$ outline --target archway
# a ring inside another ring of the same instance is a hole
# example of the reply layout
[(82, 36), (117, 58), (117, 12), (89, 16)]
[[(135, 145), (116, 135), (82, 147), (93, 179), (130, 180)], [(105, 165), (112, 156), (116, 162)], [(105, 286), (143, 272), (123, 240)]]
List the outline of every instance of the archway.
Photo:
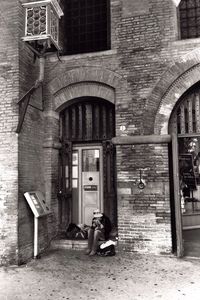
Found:
[(115, 136), (115, 107), (113, 103), (104, 99), (97, 97), (86, 96), (73, 99), (68, 103), (60, 113), (60, 134), (62, 146), (60, 153), (60, 185), (59, 189), (60, 193), (59, 201), (60, 205), (59, 209), (60, 215), (60, 228), (63, 229), (70, 223), (83, 224), (90, 225), (93, 211), (96, 207), (102, 211), (110, 218), (112, 223), (116, 226), (117, 220), (117, 207), (115, 181), (115, 149), (111, 142), (112, 137)]
[(149, 99), (149, 103), (159, 103), (155, 110), (154, 127), (154, 134), (158, 134), (161, 135), (170, 133), (172, 137), (172, 145), (169, 144), (169, 160), (170, 172), (169, 176), (170, 186), (170, 195), (172, 206), (171, 212), (172, 218), (172, 235), (175, 236), (175, 247), (177, 252), (177, 256), (182, 256), (184, 253), (182, 219), (181, 203), (180, 198), (179, 176), (177, 176), (179, 171), (178, 154), (177, 132), (172, 130), (171, 124), (169, 127), (171, 115), (173, 111), (189, 89), (199, 82), (200, 62), (200, 49), (196, 49), (181, 57), (168, 68), (161, 77), (154, 88)]
[(176, 136), (176, 145), (177, 152), (172, 154), (177, 157), (177, 181), (175, 181), (175, 188), (179, 196), (179, 202), (181, 209), (181, 227), (183, 235), (183, 254), (191, 256), (199, 256), (200, 244), (200, 239), (198, 238), (200, 231), (200, 84), (197, 83), (184, 93), (176, 105), (171, 115), (169, 126), (170, 133)]

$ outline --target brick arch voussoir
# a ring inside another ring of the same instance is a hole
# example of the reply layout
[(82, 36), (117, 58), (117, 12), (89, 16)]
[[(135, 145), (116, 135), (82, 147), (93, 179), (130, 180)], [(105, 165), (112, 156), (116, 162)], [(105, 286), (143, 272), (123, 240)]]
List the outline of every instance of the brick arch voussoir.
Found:
[(153, 103), (160, 103), (155, 112), (154, 127), (154, 134), (168, 134), (168, 126), (170, 117), (173, 109), (175, 105), (179, 99), (184, 93), (187, 90), (193, 85), (199, 81), (200, 81), (200, 49), (197, 49), (193, 51), (182, 57), (176, 62), (164, 73), (159, 81), (154, 88), (149, 99), (149, 105), (153, 105)]
[(101, 83), (93, 82), (77, 82), (79, 83), (72, 84), (58, 91), (54, 96), (54, 110), (58, 112), (62, 111), (65, 108), (70, 104), (71, 104), (74, 99), (81, 97), (89, 96), (90, 97), (96, 97), (101, 98), (110, 102), (114, 104), (115, 102), (115, 89), (111, 87)]
[(68, 71), (60, 76), (53, 79), (47, 84), (47, 87), (52, 95), (55, 95), (60, 90), (70, 85), (80, 82), (98, 82), (113, 87), (111, 88), (115, 88), (119, 87), (122, 81), (122, 76), (118, 74), (117, 73), (107, 69), (95, 67), (79, 67), (81, 68), (76, 68), (69, 71)]

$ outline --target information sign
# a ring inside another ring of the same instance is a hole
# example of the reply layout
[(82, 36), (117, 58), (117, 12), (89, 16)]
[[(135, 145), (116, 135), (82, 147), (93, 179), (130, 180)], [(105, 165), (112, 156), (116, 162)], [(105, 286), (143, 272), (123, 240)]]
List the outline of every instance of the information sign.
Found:
[(97, 191), (97, 185), (84, 185), (84, 190), (87, 191)]
[(36, 218), (49, 214), (50, 212), (50, 210), (47, 204), (46, 203), (45, 199), (43, 195), (40, 191), (33, 191), (29, 192), (26, 192), (24, 195), (35, 217), (38, 217)]

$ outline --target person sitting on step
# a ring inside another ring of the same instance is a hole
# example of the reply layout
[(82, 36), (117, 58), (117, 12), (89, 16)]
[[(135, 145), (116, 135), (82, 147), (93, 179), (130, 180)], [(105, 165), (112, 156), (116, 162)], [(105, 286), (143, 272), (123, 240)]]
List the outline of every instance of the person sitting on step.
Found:
[(91, 256), (95, 255), (98, 247), (98, 241), (101, 240), (108, 240), (109, 236), (110, 233), (112, 228), (110, 220), (105, 214), (101, 213), (99, 209), (95, 209), (93, 213), (92, 225), (88, 231), (88, 247), (85, 253)]

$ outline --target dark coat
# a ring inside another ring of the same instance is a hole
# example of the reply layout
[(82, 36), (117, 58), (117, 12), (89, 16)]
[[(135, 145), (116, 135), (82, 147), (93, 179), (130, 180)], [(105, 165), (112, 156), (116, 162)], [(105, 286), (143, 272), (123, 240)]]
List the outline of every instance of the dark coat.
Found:
[[(99, 218), (95, 218), (95, 216), (92, 220), (92, 227), (93, 229), (97, 228), (103, 232), (105, 236), (105, 240), (108, 240), (109, 238), (110, 233), (112, 229), (112, 226), (109, 218), (104, 214), (103, 215), (103, 216)], [(97, 223), (100, 222), (101, 225), (103, 225), (103, 227), (101, 226), (102, 228), (99, 227)]]

